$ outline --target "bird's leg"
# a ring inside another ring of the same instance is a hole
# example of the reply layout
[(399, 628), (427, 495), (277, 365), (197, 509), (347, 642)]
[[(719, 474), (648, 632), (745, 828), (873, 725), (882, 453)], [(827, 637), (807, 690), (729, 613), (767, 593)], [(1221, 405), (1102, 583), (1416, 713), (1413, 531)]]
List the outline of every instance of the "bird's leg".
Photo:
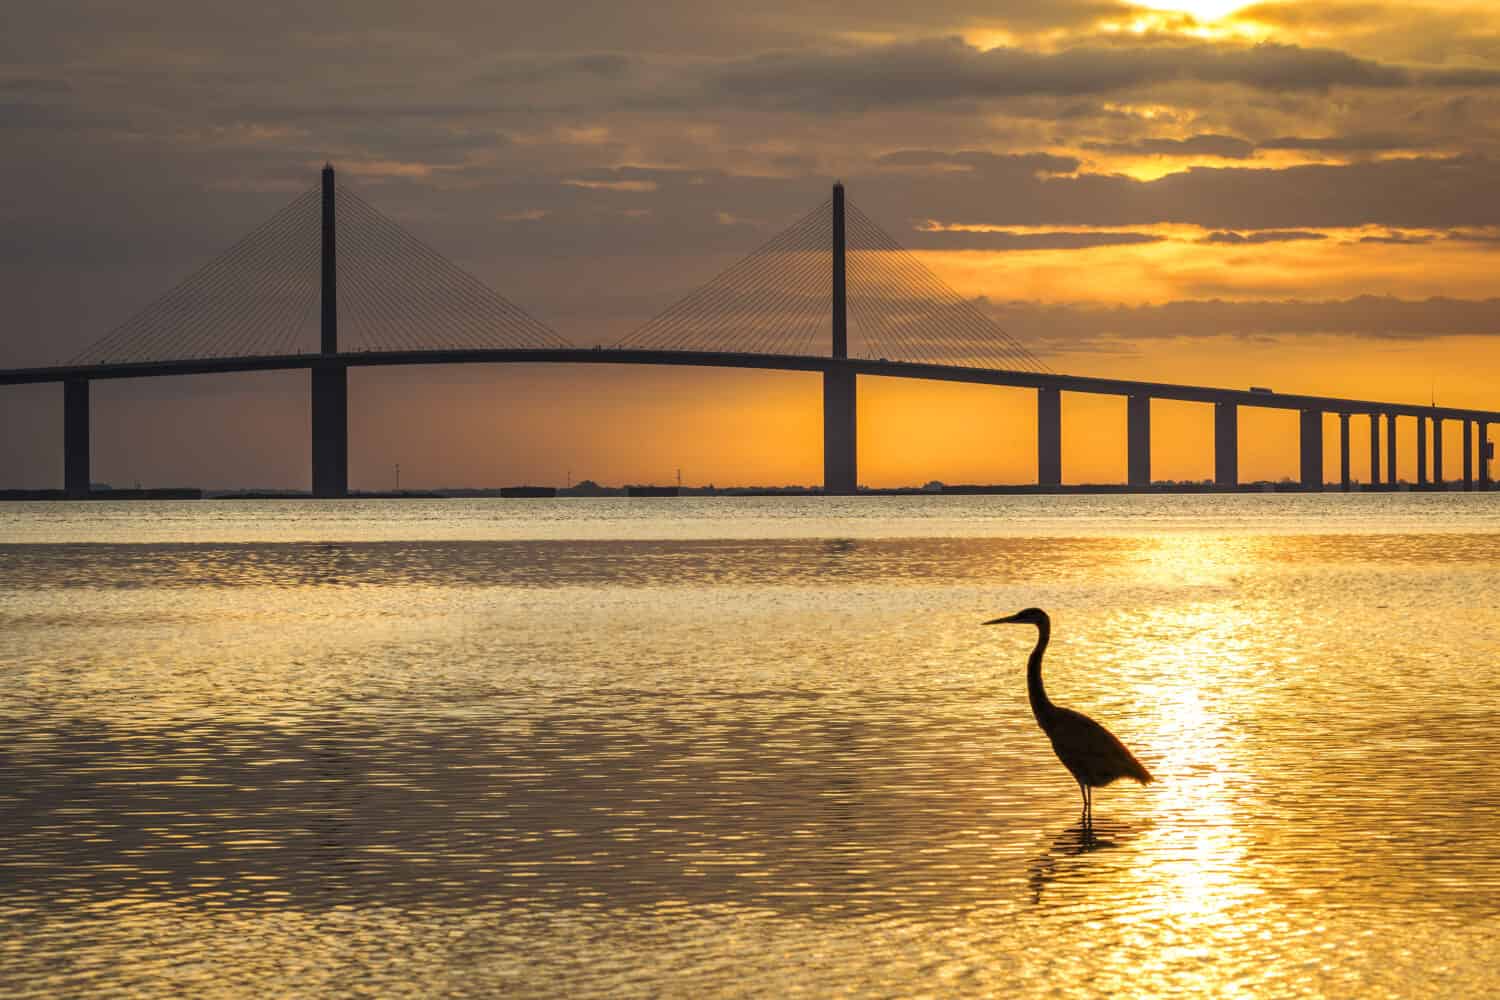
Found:
[(1089, 814), (1089, 799), (1087, 789), (1083, 782), (1079, 781), (1080, 792), (1083, 803), (1083, 807), (1082, 820), (1084, 824), (1088, 824)]
[(1086, 825), (1091, 828), (1092, 824), (1092, 789), (1085, 785), (1085, 799), (1086, 803), (1085, 807)]

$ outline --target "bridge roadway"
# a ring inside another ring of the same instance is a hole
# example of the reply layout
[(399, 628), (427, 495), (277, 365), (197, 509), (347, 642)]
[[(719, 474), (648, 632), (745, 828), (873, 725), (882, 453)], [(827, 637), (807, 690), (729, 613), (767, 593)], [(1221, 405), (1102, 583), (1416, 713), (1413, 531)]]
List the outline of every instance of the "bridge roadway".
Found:
[[(517, 363), (671, 365), (821, 373), (824, 381), (825, 490), (847, 494), (856, 491), (855, 376), (864, 375), (1037, 389), (1038, 485), (1061, 485), (1061, 391), (1127, 397), (1128, 483), (1139, 488), (1151, 483), (1150, 400), (1163, 399), (1214, 404), (1215, 483), (1227, 488), (1238, 484), (1238, 407), (1245, 406), (1299, 411), (1300, 482), (1307, 489), (1323, 488), (1323, 413), (1339, 414), (1341, 485), (1351, 489), (1349, 420), (1356, 413), (1370, 418), (1369, 484), (1377, 484), (1397, 482), (1396, 417), (1416, 418), (1417, 485), (1428, 484), (1428, 420), (1433, 421), (1431, 481), (1443, 483), (1442, 421), (1453, 420), (1463, 424), (1462, 483), (1473, 488), (1477, 424), (1479, 486), (1491, 486), (1488, 426), (1500, 423), (1500, 411), (1493, 411), (1130, 380), (871, 359), (746, 353), (597, 348), (563, 349), (461, 349), (327, 353), (66, 366), (0, 370), (0, 385), (63, 383), (66, 488), (71, 495), (86, 495), (89, 478), (89, 384), (94, 380), (308, 369), (313, 379), (314, 494), (321, 496), (344, 496), (347, 476), (346, 371), (353, 367)], [(1385, 463), (1381, 463), (1380, 422), (1385, 421)]]
[(1407, 416), (1500, 423), (1500, 411), (1374, 401), (1300, 394), (1274, 393), (1170, 383), (867, 359), (744, 353), (582, 348), (521, 350), (459, 349), (308, 354), (11, 369), (0, 369), (0, 385), (317, 368), (340, 365), (358, 367), (485, 363), (545, 363), (666, 365), (813, 372), (850, 371), (857, 375), (893, 377), (1207, 403), (1218, 403), (1287, 410)]

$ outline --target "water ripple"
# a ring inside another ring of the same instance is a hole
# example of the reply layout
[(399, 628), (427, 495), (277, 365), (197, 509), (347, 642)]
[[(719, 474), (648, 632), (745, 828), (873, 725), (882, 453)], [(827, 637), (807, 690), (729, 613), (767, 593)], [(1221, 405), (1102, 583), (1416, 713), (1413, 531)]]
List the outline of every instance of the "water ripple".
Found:
[[(1499, 549), (1492, 534), (1192, 534), (1153, 537), (560, 541), (11, 545), (0, 550), (0, 713), (9, 734), (0, 752), (1, 977), (16, 995), (376, 995), (953, 994), (1479, 996), (1496, 990), (1488, 954), (1500, 928), (1500, 784), (1491, 765)], [(1030, 634), (977, 623), (1030, 603), (1050, 608), (1058, 629), (1047, 672), (1053, 697), (1106, 720), (1161, 780), (1097, 792), (1095, 824), (1079, 825), (1076, 790), (1030, 718), (1022, 678)]]

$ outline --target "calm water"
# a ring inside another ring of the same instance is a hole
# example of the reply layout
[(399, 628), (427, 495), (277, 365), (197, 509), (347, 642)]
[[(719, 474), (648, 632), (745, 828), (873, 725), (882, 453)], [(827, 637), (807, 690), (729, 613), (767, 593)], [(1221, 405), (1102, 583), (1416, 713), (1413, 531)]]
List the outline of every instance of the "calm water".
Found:
[[(0, 505), (0, 983), (7, 995), (955, 996), (1479, 996), (1500, 993), (1500, 774), (1495, 767), (1500, 671), (1500, 495), (671, 500)], [(1052, 612), (1056, 633), (1047, 671), (1052, 697), (1108, 722), (1160, 779), (1097, 792), (1093, 833), (1079, 829), (1077, 791), (1030, 717), (1023, 683), (1032, 630), (977, 624), (1033, 603)]]

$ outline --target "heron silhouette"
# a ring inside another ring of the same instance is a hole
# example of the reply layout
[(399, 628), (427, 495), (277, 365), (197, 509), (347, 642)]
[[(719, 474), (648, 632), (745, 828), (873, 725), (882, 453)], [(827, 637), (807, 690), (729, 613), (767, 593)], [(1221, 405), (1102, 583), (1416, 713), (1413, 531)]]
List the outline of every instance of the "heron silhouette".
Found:
[(1121, 778), (1130, 778), (1144, 785), (1154, 780), (1150, 773), (1119, 740), (1102, 725), (1084, 714), (1052, 703), (1045, 692), (1041, 676), (1042, 660), (1050, 639), (1051, 626), (1049, 616), (1042, 609), (1031, 607), (1009, 616), (988, 621), (983, 624), (1032, 624), (1038, 628), (1038, 639), (1028, 661), (1027, 684), (1030, 704), (1038, 725), (1047, 735), (1056, 754), (1078, 783), (1083, 800), (1085, 824), (1092, 823), (1092, 788), (1105, 786)]

